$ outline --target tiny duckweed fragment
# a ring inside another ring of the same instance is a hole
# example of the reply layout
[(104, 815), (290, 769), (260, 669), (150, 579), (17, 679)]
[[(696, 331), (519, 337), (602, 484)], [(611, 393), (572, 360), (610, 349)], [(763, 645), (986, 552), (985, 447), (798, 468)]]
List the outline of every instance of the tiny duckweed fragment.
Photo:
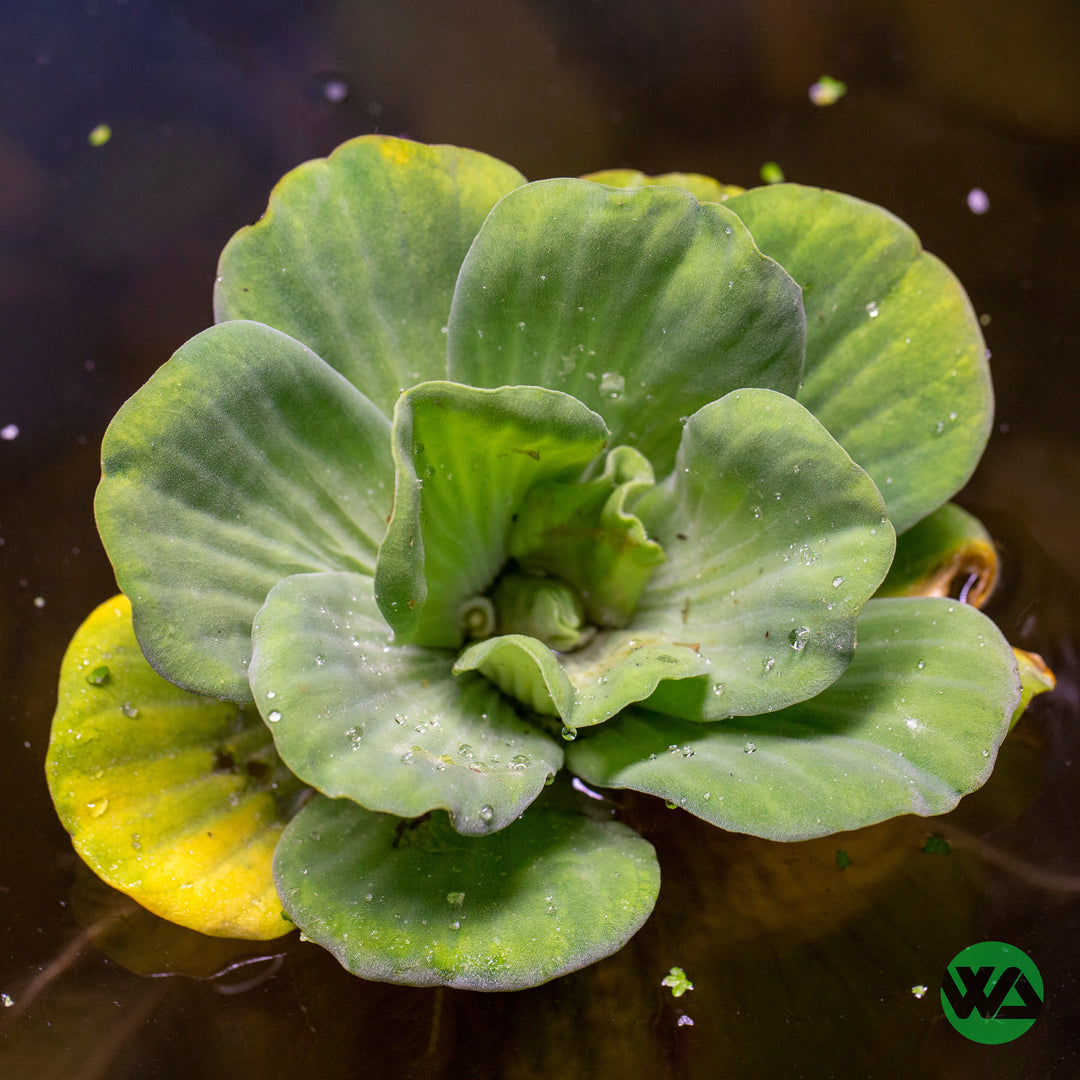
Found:
[(760, 178), (767, 184), (778, 184), (784, 182), (785, 176), (783, 171), (779, 164), (773, 161), (768, 161), (762, 164), (760, 171)]
[(808, 92), (810, 99), (815, 105), (823, 107), (835, 104), (848, 91), (845, 83), (827, 75), (822, 75), (815, 83), (811, 85)]
[(673, 997), (678, 998), (682, 996), (688, 991), (693, 989), (693, 983), (689, 980), (681, 967), (671, 967), (669, 974), (661, 982), (661, 986), (669, 988)]
[(835, 864), (840, 869), (844, 869), (851, 865), (852, 860), (849, 854), (845, 851), (841, 849), (838, 849), (835, 856)]
[(106, 665), (99, 665), (89, 672), (86, 677), (85, 681), (93, 686), (103, 686), (109, 682), (111, 678), (110, 668)]
[(936, 854), (947, 855), (950, 850), (949, 842), (944, 838), (934, 835), (929, 835), (921, 850), (926, 854)]

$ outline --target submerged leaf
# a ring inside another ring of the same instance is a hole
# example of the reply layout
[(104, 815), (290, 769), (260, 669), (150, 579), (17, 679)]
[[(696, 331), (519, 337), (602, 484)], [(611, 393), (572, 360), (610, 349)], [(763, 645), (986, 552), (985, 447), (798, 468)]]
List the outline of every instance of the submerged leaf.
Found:
[[(153, 914), (132, 899), (107, 885), (84, 866), (77, 872), (69, 897), (70, 909), (77, 922), (86, 928), (95, 948), (112, 962), (139, 976), (160, 977), (178, 975), (215, 982), (216, 986), (232, 993), (234, 985), (269, 975), (279, 966), (287, 949), (293, 947), (295, 938), (284, 941), (276, 937), (273, 945), (267, 945), (264, 939), (214, 937), (169, 921)], [(285, 934), (295, 928), (277, 903), (280, 934)]]
[[(102, 879), (166, 920), (215, 936), (268, 939), (288, 932), (271, 876), (271, 856), (300, 787), (279, 762), (268, 733), (253, 708), (194, 696), (161, 679), (146, 662), (135, 640), (127, 600), (120, 595), (98, 607), (77, 632), (65, 654), (46, 767), (50, 789), (60, 817), (80, 855)], [(105, 659), (112, 675), (107, 684), (87, 685), (84, 673)]]
[(678, 420), (732, 389), (763, 385), (794, 395), (801, 375), (805, 326), (798, 288), (782, 268), (761, 254), (738, 218), (721, 205), (700, 203), (686, 191), (664, 186), (622, 191), (582, 180), (562, 179), (529, 184), (505, 196), (486, 220), (462, 266), (448, 323), (448, 377), (471, 385), (538, 384), (570, 393), (603, 416), (615, 443), (639, 448), (661, 476), (671, 469), (680, 435)]
[(452, 652), (395, 643), (371, 596), (371, 579), (356, 574), (326, 573), (290, 577), (273, 589), (255, 621), (251, 682), (255, 697), (283, 759), (296, 774), (328, 796), (349, 798), (370, 809), (411, 817), (439, 808), (449, 811), (456, 829), (474, 835), (500, 829), (515, 820), (562, 764), (562, 750), (550, 736), (516, 714), (511, 702), (486, 680), (474, 674), (459, 679), (451, 676)]
[(631, 788), (657, 795), (720, 827), (780, 840), (797, 840), (865, 826), (905, 812), (932, 816), (952, 809), (961, 797), (985, 783), (1020, 696), (1020, 682), (1012, 652), (993, 623), (970, 606), (945, 599), (896, 598), (868, 601), (858, 622), (859, 648), (849, 668), (829, 689), (810, 700), (778, 712), (707, 725), (680, 722), (635, 708), (568, 747), (568, 765), (591, 785)]
[(653, 908), (659, 887), (659, 870), (652, 846), (624, 825), (550, 807), (535, 807), (504, 831), (485, 838), (461, 837), (442, 814), (411, 822), (369, 812), (347, 801), (317, 797), (299, 814), (285, 834), (274, 859), (275, 876), (289, 914), (306, 936), (329, 950), (348, 970), (365, 978), (421, 986), (441, 985), (487, 991), (532, 987), (596, 961), (618, 950), (641, 926)]

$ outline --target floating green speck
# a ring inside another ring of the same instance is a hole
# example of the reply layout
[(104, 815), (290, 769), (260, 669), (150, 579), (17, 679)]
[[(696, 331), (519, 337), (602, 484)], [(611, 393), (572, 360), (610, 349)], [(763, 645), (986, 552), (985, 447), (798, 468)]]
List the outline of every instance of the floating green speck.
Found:
[(761, 178), (765, 183), (770, 184), (780, 183), (784, 181), (785, 177), (782, 169), (776, 162), (768, 161), (761, 166), (760, 173)]
[(936, 836), (929, 836), (921, 850), (927, 854), (940, 854), (944, 855), (949, 853), (949, 842), (943, 838)]
[(836, 853), (835, 860), (836, 866), (841, 869), (843, 869), (851, 865), (852, 860), (850, 856), (846, 851), (839, 849)]
[(86, 677), (86, 682), (91, 685), (96, 686), (102, 686), (108, 683), (111, 677), (110, 669), (106, 664), (93, 668)]
[(847, 91), (846, 83), (823, 74), (809, 89), (808, 93), (811, 100), (816, 106), (829, 106), (835, 104)]
[(677, 998), (682, 996), (687, 991), (693, 989), (693, 985), (687, 977), (684, 971), (679, 967), (672, 967), (668, 975), (662, 980), (661, 985), (671, 989), (672, 996)]
[(106, 144), (111, 138), (112, 134), (111, 127), (106, 124), (99, 124), (90, 131), (87, 138), (88, 143), (93, 147), (100, 147)]

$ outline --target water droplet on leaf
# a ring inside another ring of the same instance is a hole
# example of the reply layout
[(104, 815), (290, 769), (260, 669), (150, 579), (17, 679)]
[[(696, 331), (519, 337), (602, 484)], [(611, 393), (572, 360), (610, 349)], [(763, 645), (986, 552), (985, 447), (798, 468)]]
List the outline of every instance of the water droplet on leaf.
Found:
[(608, 393), (614, 398), (619, 396), (623, 391), (625, 387), (625, 378), (621, 374), (613, 372), (603, 372), (599, 386), (600, 391), (604, 393)]

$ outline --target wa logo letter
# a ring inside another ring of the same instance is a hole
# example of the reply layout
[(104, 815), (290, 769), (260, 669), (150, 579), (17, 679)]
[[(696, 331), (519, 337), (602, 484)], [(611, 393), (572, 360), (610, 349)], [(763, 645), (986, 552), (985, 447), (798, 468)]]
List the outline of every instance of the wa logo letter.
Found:
[(1027, 1031), (1037, 1019), (1043, 1003), (1043, 985), (1041, 975), (1030, 957), (1012, 945), (1000, 942), (984, 942), (965, 949), (950, 962), (943, 976), (941, 990), (942, 1007), (952, 1026), (965, 1037), (984, 1044), (998, 1044), (1010, 1041)]

